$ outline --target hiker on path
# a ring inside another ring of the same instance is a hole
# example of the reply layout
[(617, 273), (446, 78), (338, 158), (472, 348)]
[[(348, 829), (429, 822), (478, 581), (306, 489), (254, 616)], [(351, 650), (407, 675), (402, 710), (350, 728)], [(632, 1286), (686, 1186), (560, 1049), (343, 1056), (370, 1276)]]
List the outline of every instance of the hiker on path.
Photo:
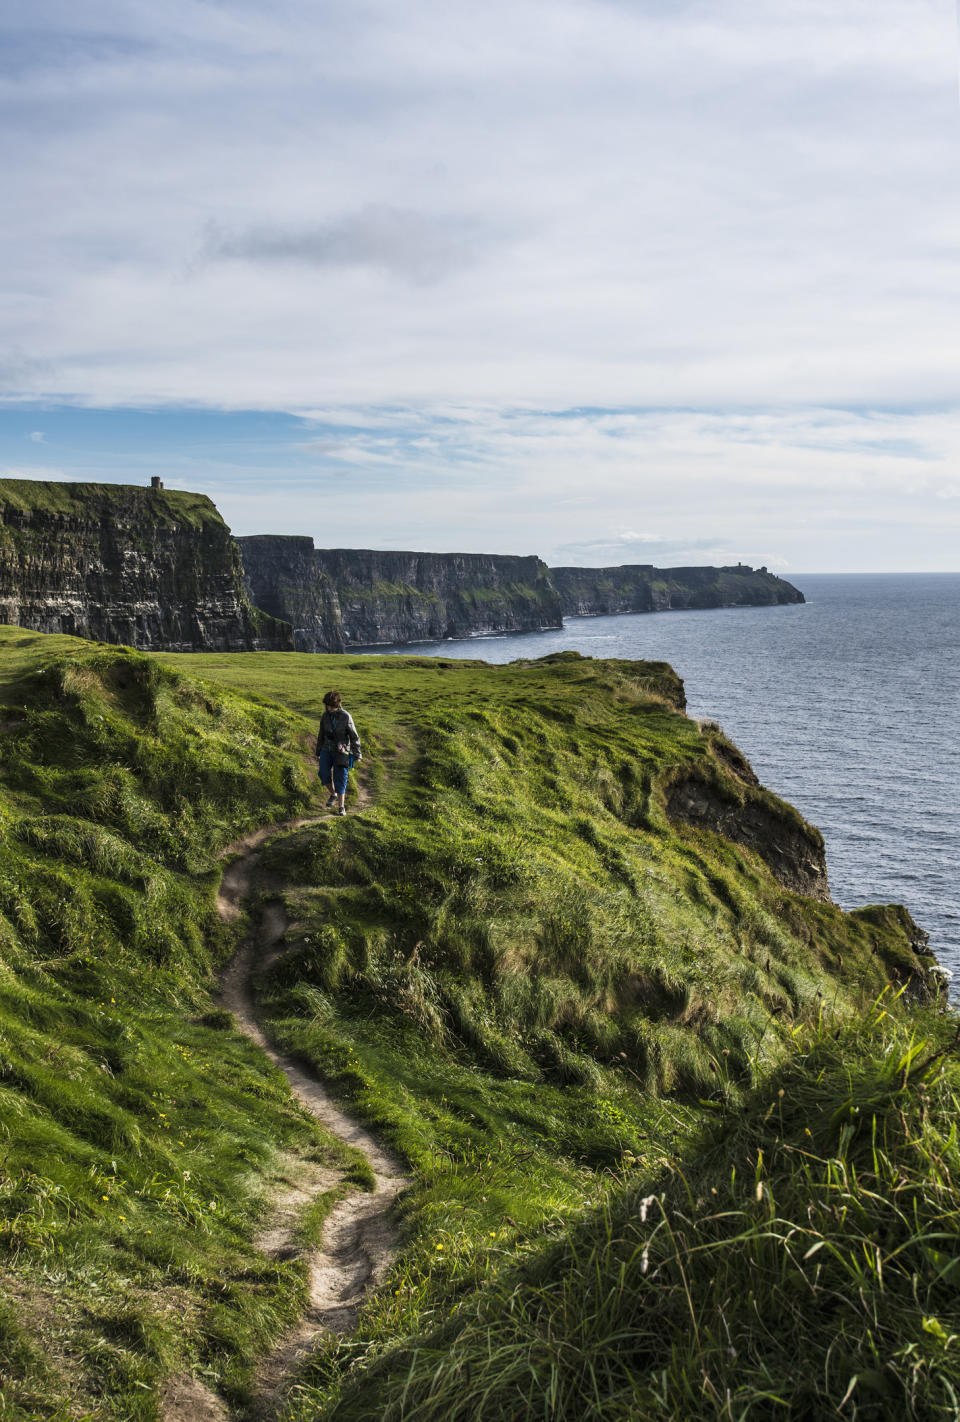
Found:
[(326, 803), (328, 808), (338, 802), (338, 813), (342, 816), (346, 814), (345, 799), (349, 769), (362, 758), (359, 738), (351, 715), (343, 708), (341, 694), (331, 690), (323, 698), (325, 709), (321, 719), (316, 748), (319, 778), (331, 791)]

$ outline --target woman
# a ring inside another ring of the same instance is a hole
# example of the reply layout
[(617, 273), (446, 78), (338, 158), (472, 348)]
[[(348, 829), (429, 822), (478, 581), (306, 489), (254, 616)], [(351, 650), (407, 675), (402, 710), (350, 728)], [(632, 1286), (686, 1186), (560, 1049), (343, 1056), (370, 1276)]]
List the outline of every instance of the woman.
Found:
[(330, 691), (323, 698), (325, 710), (322, 716), (317, 741), (318, 774), (321, 781), (329, 787), (331, 792), (326, 803), (328, 808), (338, 802), (338, 813), (342, 816), (346, 814), (345, 801), (349, 768), (361, 760), (360, 742), (352, 717), (342, 706), (340, 692)]

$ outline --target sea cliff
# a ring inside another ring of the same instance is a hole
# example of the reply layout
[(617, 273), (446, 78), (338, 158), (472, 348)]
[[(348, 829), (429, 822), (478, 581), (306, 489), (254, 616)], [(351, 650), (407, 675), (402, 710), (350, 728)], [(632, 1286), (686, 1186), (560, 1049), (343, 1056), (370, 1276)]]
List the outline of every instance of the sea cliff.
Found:
[(362, 646), (559, 628), (564, 616), (649, 612), (672, 609), (759, 606), (804, 602), (803, 594), (782, 578), (746, 565), (660, 569), (648, 564), (613, 568), (548, 568), (539, 558), (501, 555), (316, 549), (310, 537), (259, 535), (240, 538), (248, 594), (258, 607), (293, 624), (297, 651), (339, 651), (350, 645)]
[(552, 579), (561, 597), (564, 616), (603, 615), (685, 609), (707, 609), (725, 607), (764, 606), (804, 602), (804, 595), (791, 584), (762, 567), (756, 570), (745, 564), (717, 567), (681, 567), (661, 569), (651, 565), (641, 564), (604, 568), (559, 567), (551, 569)]
[(198, 494), (122, 485), (0, 480), (0, 622), (43, 632), (66, 633), (139, 648), (190, 651), (286, 650), (293, 647), (290, 629), (252, 607), (244, 591), (240, 555), (227, 527), (210, 499)]
[(297, 651), (339, 651), (350, 645), (371, 645), (558, 628), (562, 625), (561, 601), (545, 564), (535, 556), (334, 549), (314, 549), (311, 538), (270, 535), (239, 538), (250, 599), (266, 611), (293, 624)]
[(745, 566), (659, 569), (647, 564), (598, 569), (549, 567), (537, 556), (315, 548), (310, 536), (255, 535), (234, 540), (213, 503), (202, 494), (126, 485), (0, 480), (0, 623), (157, 650), (184, 651), (295, 650), (319, 653), (363, 646), (555, 629), (569, 616), (803, 602), (803, 593), (765, 569)]

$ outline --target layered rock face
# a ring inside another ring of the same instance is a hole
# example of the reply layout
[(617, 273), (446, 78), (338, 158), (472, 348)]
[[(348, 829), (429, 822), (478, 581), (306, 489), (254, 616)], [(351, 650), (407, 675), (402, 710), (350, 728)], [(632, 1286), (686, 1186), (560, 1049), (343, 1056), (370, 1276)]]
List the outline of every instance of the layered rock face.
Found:
[(744, 564), (726, 567), (687, 567), (659, 569), (651, 565), (631, 565), (595, 569), (564, 567), (551, 569), (553, 580), (562, 600), (564, 616), (603, 615), (671, 610), (773, 605), (804, 602), (803, 594), (788, 582), (762, 568), (755, 570)]
[(242, 552), (245, 586), (250, 599), (266, 613), (292, 624), (296, 650), (311, 652), (342, 651), (346, 643), (339, 597), (333, 581), (320, 564), (312, 538), (298, 536), (257, 535), (239, 538), (237, 542)]
[(293, 646), (291, 630), (251, 607), (243, 586), (241, 560), (235, 542), (212, 502), (203, 495), (116, 485), (0, 480), (0, 622), (40, 631), (66, 633), (140, 648), (179, 651), (289, 650)]
[(351, 645), (372, 645), (558, 628), (563, 624), (561, 602), (545, 564), (538, 558), (521, 556), (314, 549), (310, 538), (262, 535), (240, 538), (248, 592), (257, 606), (292, 623), (298, 651), (337, 651)]
[(715, 769), (701, 762), (671, 772), (663, 785), (664, 806), (669, 817), (699, 829), (709, 830), (760, 854), (779, 882), (794, 892), (823, 901), (831, 900), (823, 836), (791, 806), (763, 788), (743, 754), (718, 730), (705, 725), (703, 732)]

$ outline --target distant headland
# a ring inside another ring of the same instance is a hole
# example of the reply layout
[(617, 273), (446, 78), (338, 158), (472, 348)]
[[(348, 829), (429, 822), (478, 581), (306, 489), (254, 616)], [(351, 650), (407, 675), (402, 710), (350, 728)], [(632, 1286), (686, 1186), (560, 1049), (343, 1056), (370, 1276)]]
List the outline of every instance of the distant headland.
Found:
[(647, 564), (597, 569), (548, 567), (538, 556), (316, 549), (308, 536), (258, 535), (234, 539), (212, 501), (202, 494), (165, 490), (159, 477), (150, 486), (0, 480), (0, 623), (159, 650), (182, 651), (295, 650), (330, 653), (354, 647), (560, 628), (565, 616), (801, 603), (804, 594), (777, 575), (745, 565), (659, 569)]

